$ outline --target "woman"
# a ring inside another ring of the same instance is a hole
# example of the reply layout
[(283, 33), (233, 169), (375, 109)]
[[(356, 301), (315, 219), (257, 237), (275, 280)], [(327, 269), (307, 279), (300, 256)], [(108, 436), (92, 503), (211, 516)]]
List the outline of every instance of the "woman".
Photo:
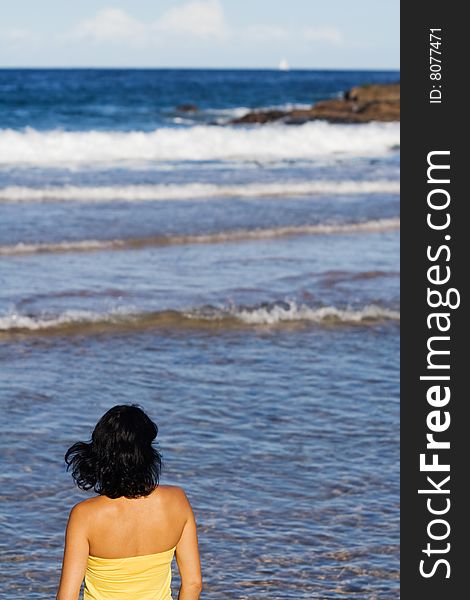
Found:
[(161, 468), (161, 456), (151, 444), (157, 435), (158, 428), (137, 405), (120, 405), (112, 408), (99, 420), (93, 432), (91, 442), (76, 442), (66, 453), (65, 460), (78, 486), (84, 490), (94, 489), (99, 495), (83, 501), (72, 508), (67, 526), (62, 571), (57, 600), (77, 600), (82, 582), (85, 577), (84, 600), (109, 600), (113, 599), (138, 600), (171, 600), (171, 562), (175, 553), (181, 580), (178, 600), (198, 600), (202, 587), (195, 519), (190, 505), (183, 490), (177, 487), (158, 485)]

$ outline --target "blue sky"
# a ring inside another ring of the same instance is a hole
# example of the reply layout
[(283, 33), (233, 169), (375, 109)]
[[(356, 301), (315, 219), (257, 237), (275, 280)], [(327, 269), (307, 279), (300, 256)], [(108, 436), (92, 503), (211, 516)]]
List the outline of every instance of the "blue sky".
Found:
[(0, 66), (66, 66), (217, 67), (277, 67), (281, 58), (286, 58), (293, 68), (340, 68), (399, 69), (399, 0), (294, 0), (290, 1), (262, 0), (110, 0), (81, 0), (74, 2), (59, 0), (16, 0), (2, 3), (0, 11)]

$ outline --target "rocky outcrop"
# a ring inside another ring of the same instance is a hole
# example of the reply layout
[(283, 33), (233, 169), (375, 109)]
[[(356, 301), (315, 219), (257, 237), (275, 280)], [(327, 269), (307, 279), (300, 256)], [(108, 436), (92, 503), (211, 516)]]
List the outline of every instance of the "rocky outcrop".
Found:
[(274, 121), (282, 119), (286, 117), (289, 113), (285, 111), (277, 110), (269, 110), (265, 111), (254, 111), (247, 114), (239, 118), (230, 121), (231, 124), (252, 123), (265, 123)]
[(354, 87), (347, 91), (341, 99), (331, 99), (318, 102), (308, 109), (295, 109), (287, 111), (274, 110), (264, 111), (254, 111), (231, 121), (231, 124), (265, 123), (279, 121), (290, 124), (301, 124), (308, 121), (317, 120), (324, 120), (336, 123), (361, 123), (373, 121), (400, 121), (400, 83), (395, 84), (377, 84)]

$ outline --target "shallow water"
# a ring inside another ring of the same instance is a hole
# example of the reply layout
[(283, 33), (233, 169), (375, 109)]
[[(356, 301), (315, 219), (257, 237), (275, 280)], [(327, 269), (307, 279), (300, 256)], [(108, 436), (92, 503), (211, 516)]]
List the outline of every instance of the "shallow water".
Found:
[[(357, 127), (320, 124), (235, 129), (218, 123), (250, 107), (305, 103), (331, 96), (360, 81), (398, 79), (398, 73), (311, 72), (281, 73), (211, 72), (157, 72), (64, 72), (0, 72), (0, 87), (5, 90), (0, 108), (0, 270), (1, 451), (0, 586), (5, 597), (51, 598), (59, 580), (64, 527), (70, 507), (86, 495), (74, 489), (63, 463), (63, 453), (75, 440), (88, 438), (98, 417), (115, 403), (138, 402), (157, 421), (164, 464), (163, 482), (184, 486), (198, 518), (206, 598), (398, 599), (399, 522), (398, 433), (399, 267), (398, 126), (374, 124)], [(181, 102), (197, 102), (200, 112), (182, 115), (174, 109)]]
[(390, 598), (397, 594), (398, 561), (397, 358), (397, 325), (320, 330), (229, 332), (192, 331), (190, 335), (157, 329), (139, 333), (28, 340), (1, 349), (6, 382), (2, 442), (5, 465), (2, 489), (4, 513), (4, 559), (9, 563), (4, 575), (4, 589), (13, 595), (15, 587), (35, 598), (53, 595), (67, 510), (84, 495), (74, 491), (61, 463), (65, 447), (90, 435), (90, 425), (114, 402), (140, 402), (158, 422), (165, 465), (163, 482), (180, 484), (187, 490), (198, 518), (207, 597), (253, 598), (266, 597), (367, 597)]

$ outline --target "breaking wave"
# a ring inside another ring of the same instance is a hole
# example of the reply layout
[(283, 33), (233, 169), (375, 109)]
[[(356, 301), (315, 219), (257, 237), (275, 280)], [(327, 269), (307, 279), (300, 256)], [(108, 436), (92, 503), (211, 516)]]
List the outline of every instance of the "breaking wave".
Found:
[(279, 197), (330, 194), (370, 194), (374, 193), (393, 194), (399, 193), (399, 182), (390, 180), (360, 181), (349, 180), (339, 181), (318, 180), (314, 181), (275, 183), (259, 183), (226, 185), (202, 183), (113, 186), (54, 186), (41, 188), (14, 186), (0, 188), (0, 201), (13, 202), (41, 202), (60, 201), (105, 202), (120, 201), (124, 202), (162, 200), (178, 200), (235, 197)]
[(30, 128), (21, 131), (9, 129), (0, 130), (0, 164), (69, 165), (84, 163), (108, 163), (160, 161), (194, 161), (233, 160), (238, 161), (255, 160), (260, 161), (310, 159), (333, 154), (360, 156), (371, 156), (382, 155), (400, 144), (399, 123), (373, 123), (350, 125), (311, 122), (296, 127), (274, 124), (256, 128), (210, 126), (204, 125), (180, 128), (160, 128), (150, 132), (138, 131), (68, 131), (58, 130), (40, 131)]
[(119, 311), (104, 314), (99, 312), (70, 310), (55, 316), (36, 316), (13, 314), (0, 317), (0, 333), (7, 334), (39, 332), (46, 333), (90, 333), (123, 329), (142, 330), (161, 327), (202, 328), (229, 328), (257, 326), (279, 326), (284, 324), (309, 323), (321, 326), (350, 325), (366, 325), (389, 321), (399, 321), (400, 316), (398, 311), (372, 304), (359, 308), (341, 308), (333, 306), (314, 307), (289, 301), (284, 301), (253, 306), (232, 306), (221, 308), (208, 306), (182, 311), (170, 310), (142, 313)]

